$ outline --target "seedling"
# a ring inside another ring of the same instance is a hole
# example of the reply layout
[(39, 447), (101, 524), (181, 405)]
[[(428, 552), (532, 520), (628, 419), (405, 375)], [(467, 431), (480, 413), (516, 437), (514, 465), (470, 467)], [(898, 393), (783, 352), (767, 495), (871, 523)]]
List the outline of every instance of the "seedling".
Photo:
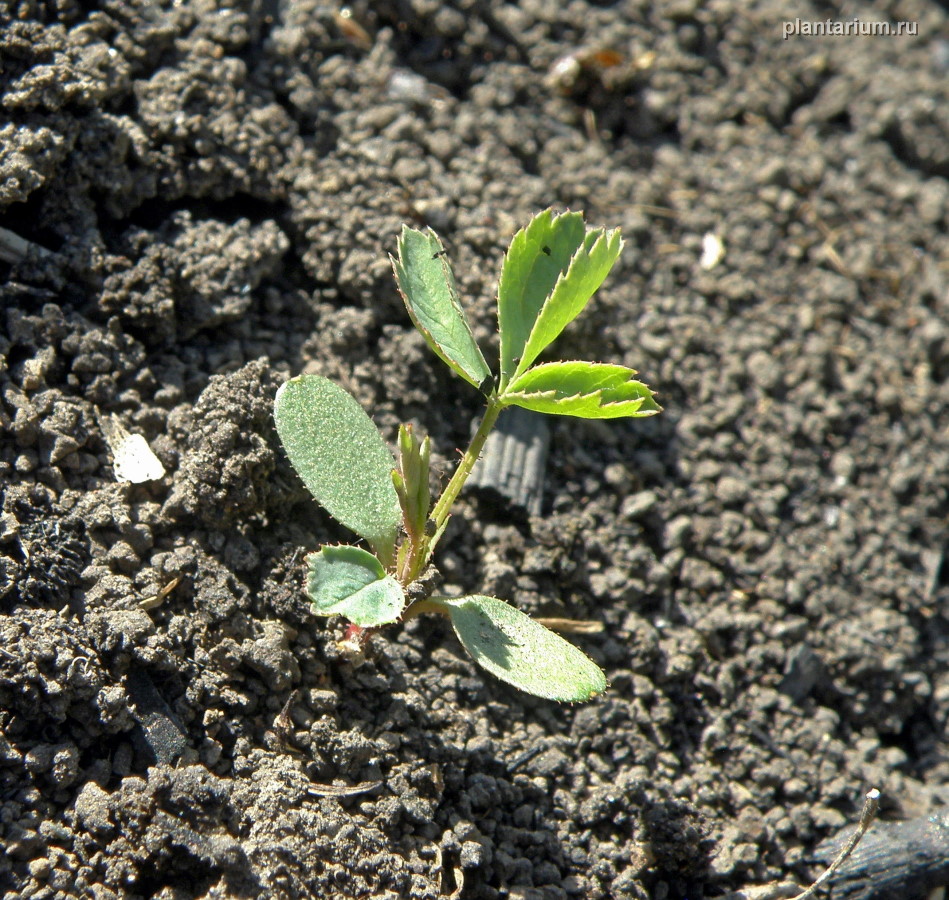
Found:
[(320, 375), (301, 375), (282, 385), (275, 402), (275, 425), (289, 459), (316, 500), (336, 519), (367, 541), (369, 547), (325, 545), (308, 556), (308, 593), (317, 616), (344, 616), (357, 643), (371, 630), (427, 612), (448, 616), (462, 645), (477, 663), (499, 678), (530, 694), (561, 701), (584, 701), (606, 689), (605, 674), (579, 649), (504, 601), (480, 594), (451, 598), (431, 594), (431, 557), (448, 523), (451, 510), (502, 409), (513, 405), (544, 413), (590, 418), (641, 417), (661, 411), (648, 387), (634, 379), (635, 371), (620, 365), (575, 361), (536, 362), (541, 354), (583, 309), (617, 260), (623, 243), (617, 230), (587, 229), (579, 212), (554, 215), (548, 209), (515, 235), (503, 262), (498, 292), (500, 370), (491, 371), (475, 340), (456, 293), (455, 283), (444, 247), (434, 232), (403, 227), (393, 268), (408, 314), (433, 351), (459, 376), (484, 394), (487, 405), (478, 429), (434, 507), (429, 490), (430, 441), (402, 425), (398, 433), (397, 464), (368, 415), (346, 390)]

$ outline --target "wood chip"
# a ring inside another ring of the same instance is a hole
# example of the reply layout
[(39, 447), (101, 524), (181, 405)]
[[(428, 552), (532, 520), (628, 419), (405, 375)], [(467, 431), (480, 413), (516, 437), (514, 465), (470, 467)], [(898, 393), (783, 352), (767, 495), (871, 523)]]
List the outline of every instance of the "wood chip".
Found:
[(516, 406), (502, 411), (494, 430), (488, 437), (482, 454), (471, 475), (470, 484), (475, 487), (496, 492), (527, 511), (530, 515), (539, 516), (541, 512), (546, 462), (550, 439), (549, 427), (543, 415)]
[(382, 785), (382, 780), (368, 781), (349, 786), (345, 785), (319, 784), (314, 784), (309, 787), (308, 792), (312, 795), (324, 797), (335, 797), (339, 798), (359, 795), (369, 793)]

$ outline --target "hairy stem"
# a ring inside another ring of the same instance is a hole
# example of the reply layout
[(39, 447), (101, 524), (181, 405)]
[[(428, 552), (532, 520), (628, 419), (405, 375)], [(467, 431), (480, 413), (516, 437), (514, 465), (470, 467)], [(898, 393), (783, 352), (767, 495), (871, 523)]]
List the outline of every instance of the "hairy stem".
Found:
[(417, 579), (424, 568), (424, 563), (427, 562), (428, 554), (426, 550), (425, 535), (416, 535), (409, 531), (407, 535), (408, 548), (405, 558), (397, 573), (397, 578), (403, 586), (407, 586)]
[(403, 623), (421, 614), (428, 613), (436, 613), (445, 616), (450, 616), (449, 610), (445, 603), (435, 598), (426, 598), (428, 599), (418, 600), (410, 604), (403, 614), (402, 619)]
[(426, 565), (447, 521), (451, 510), (483, 449), (485, 441), (495, 424), (498, 416), (503, 407), (495, 394), (489, 399), (487, 408), (475, 434), (453, 475), (431, 512), (430, 518), (435, 524), (435, 534), (428, 543), (424, 553), (419, 555), (419, 571)]

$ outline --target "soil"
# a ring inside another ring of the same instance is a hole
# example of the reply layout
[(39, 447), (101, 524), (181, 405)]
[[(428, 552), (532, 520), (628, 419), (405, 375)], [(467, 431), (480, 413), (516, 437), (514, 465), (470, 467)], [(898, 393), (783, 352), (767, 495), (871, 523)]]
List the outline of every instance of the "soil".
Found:
[[(852, 20), (850, 4), (737, 3), (499, 0), (253, 3), (7, 2), (0, 32), (0, 226), (30, 244), (5, 254), (0, 346), (0, 728), (0, 889), (4, 898), (67, 898), (704, 898), (775, 881), (807, 883), (820, 871), (815, 848), (857, 818), (867, 788), (880, 787), (884, 821), (938, 813), (949, 803), (949, 569), (943, 563), (949, 507), (949, 16), (943, 4), (879, 0), (860, 18), (917, 23), (917, 35), (783, 38), (783, 21)], [(347, 663), (337, 648), (343, 626), (311, 615), (302, 590), (301, 552), (351, 537), (312, 503), (281, 452), (270, 420), (274, 392), (289, 375), (310, 370), (338, 379), (369, 409), (389, 441), (403, 420), (432, 435), (442, 481), (479, 410), (479, 396), (430, 355), (401, 307), (387, 259), (403, 223), (432, 225), (444, 239), (481, 345), (496, 354), (493, 293), (501, 257), (514, 231), (544, 207), (583, 209), (590, 223), (623, 228), (627, 247), (605, 286), (558, 347), (562, 356), (631, 364), (658, 393), (665, 412), (647, 421), (552, 420), (541, 515), (466, 492), (438, 560), (448, 591), (494, 593), (535, 614), (601, 621), (604, 634), (573, 637), (609, 674), (604, 697), (572, 708), (525, 696), (474, 667), (443, 622), (424, 617), (375, 638), (366, 664)], [(141, 485), (117, 482), (101, 421), (111, 416), (147, 441), (169, 474)], [(702, 260), (707, 234), (722, 240), (724, 258)]]

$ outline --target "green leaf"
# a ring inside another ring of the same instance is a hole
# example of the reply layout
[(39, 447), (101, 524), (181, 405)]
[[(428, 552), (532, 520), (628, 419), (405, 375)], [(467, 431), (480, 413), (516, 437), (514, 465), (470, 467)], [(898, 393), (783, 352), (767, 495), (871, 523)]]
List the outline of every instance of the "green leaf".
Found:
[(555, 216), (549, 208), (536, 216), (527, 226), (516, 233), (504, 258), (498, 289), (498, 314), (500, 338), (501, 389), (514, 374), (541, 309), (584, 239), (584, 225), (581, 213), (565, 213)]
[(481, 595), (471, 595), (456, 599), (431, 598), (448, 613), (459, 640), (476, 662), (500, 679), (528, 693), (548, 699), (573, 702), (587, 700), (605, 690), (607, 684), (605, 676), (598, 666), (576, 647), (509, 604), (492, 597)]
[(380, 626), (395, 621), (401, 616), (406, 600), (402, 587), (392, 576), (387, 574), (380, 560), (361, 548), (350, 546), (327, 546), (307, 556), (309, 570), (308, 593), (316, 613), (323, 616), (342, 615), (351, 622), (364, 627)]
[(559, 336), (566, 326), (579, 315), (612, 268), (621, 251), (623, 243), (618, 230), (595, 229), (587, 233), (581, 246), (574, 255), (567, 270), (558, 280), (552, 292), (542, 307), (531, 331), (514, 374), (515, 378), (526, 370), (536, 359), (541, 352)]
[(619, 255), (623, 243), (617, 230), (594, 229), (586, 231), (581, 213), (565, 213), (555, 217), (549, 209), (534, 218), (528, 226), (516, 234), (504, 259), (498, 293), (498, 311), (501, 349), (501, 389), (528, 368), (544, 350), (582, 310), (606, 277)]
[(341, 387), (319, 375), (302, 375), (290, 380), (279, 389), (275, 402), (275, 421), (278, 434), (292, 464), (314, 497), (333, 517), (367, 540), (386, 565), (391, 563), (401, 517), (400, 505), (391, 479), (394, 460), (373, 422), (354, 398)]
[(529, 370), (514, 380), (500, 397), (505, 406), (512, 405), (544, 413), (576, 416), (583, 418), (614, 418), (626, 416), (641, 417), (652, 415), (661, 410), (654, 398), (652, 391), (642, 383), (634, 380), (635, 370), (618, 365), (577, 361), (541, 364)]
[(430, 507), (429, 471), (430, 467), (430, 440), (427, 435), (422, 441), (416, 437), (411, 425), (401, 425), (398, 434), (399, 462), (399, 469), (392, 472), (392, 479), (403, 514), (403, 524), (406, 531), (415, 543), (423, 535)]
[(431, 229), (424, 232), (404, 226), (398, 244), (398, 259), (390, 258), (400, 291), (411, 319), (431, 348), (452, 370), (477, 388), (490, 376), (490, 370), (475, 340), (457, 296), (454, 278), (442, 243)]

